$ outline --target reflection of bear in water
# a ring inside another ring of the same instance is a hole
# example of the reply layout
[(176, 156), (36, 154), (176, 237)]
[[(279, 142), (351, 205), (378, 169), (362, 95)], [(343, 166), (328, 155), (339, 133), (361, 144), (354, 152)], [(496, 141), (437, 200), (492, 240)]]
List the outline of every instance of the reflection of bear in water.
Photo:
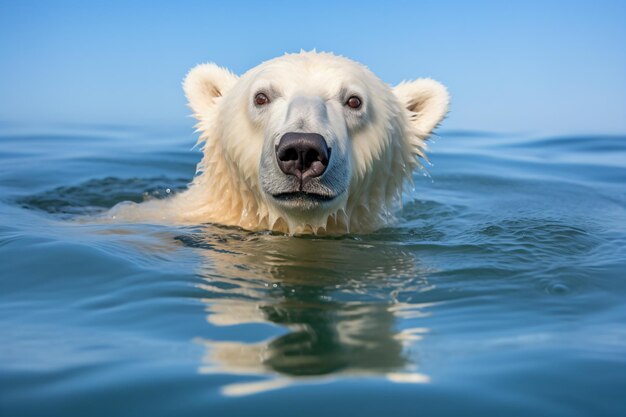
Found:
[(447, 112), (448, 94), (442, 85), (432, 79), (419, 79), (389, 87), (364, 66), (345, 58), (326, 53), (303, 52), (279, 57), (261, 64), (239, 77), (215, 64), (199, 65), (190, 72), (184, 83), (185, 92), (198, 123), (204, 155), (189, 189), (167, 200), (147, 202), (139, 205), (125, 204), (116, 207), (110, 214), (118, 219), (183, 224), (219, 223), (254, 230), (273, 230), (292, 233), (324, 232), (328, 234), (358, 233), (372, 231), (391, 220), (405, 181), (410, 181), (415, 170), (421, 167), (419, 160), (425, 156), (425, 141)]
[(406, 349), (426, 330), (417, 328), (400, 331), (394, 328), (396, 315), (419, 316), (421, 306), (401, 302), (403, 291), (414, 293), (427, 284), (414, 256), (384, 241), (379, 245), (363, 244), (357, 240), (299, 239), (278, 236), (235, 233), (226, 236), (222, 230), (213, 235), (210, 227), (198, 234), (178, 238), (189, 245), (199, 248), (206, 261), (206, 267), (201, 273), (207, 281), (202, 286), (207, 292), (208, 321), (213, 325), (226, 326), (259, 323), (277, 324), (288, 329), (288, 333), (260, 342), (198, 340), (208, 349), (202, 372), (256, 375), (281, 375), (263, 384), (245, 384), (225, 389), (226, 393), (237, 394), (289, 384), (295, 378), (341, 374), (356, 375), (383, 375), (395, 380), (424, 382), (427, 377), (413, 372), (416, 365), (406, 356)]

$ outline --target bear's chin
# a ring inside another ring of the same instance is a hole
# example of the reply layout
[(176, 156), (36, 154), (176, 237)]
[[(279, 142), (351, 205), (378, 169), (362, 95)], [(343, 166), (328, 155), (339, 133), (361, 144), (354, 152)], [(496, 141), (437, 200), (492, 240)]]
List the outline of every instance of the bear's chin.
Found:
[(332, 196), (299, 191), (269, 195), (273, 214), (269, 218), (279, 219), (283, 220), (287, 229), (290, 234), (305, 232), (309, 227), (315, 234), (319, 227), (325, 229), (328, 223), (329, 217), (334, 217), (339, 210), (345, 205), (344, 197), (344, 193)]

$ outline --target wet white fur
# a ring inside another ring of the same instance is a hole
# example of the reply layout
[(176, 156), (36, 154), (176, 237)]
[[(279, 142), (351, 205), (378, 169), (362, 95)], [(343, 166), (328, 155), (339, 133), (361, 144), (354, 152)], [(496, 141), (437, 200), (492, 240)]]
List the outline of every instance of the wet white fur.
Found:
[[(411, 180), (413, 171), (421, 168), (420, 159), (425, 157), (425, 140), (447, 113), (449, 97), (445, 87), (432, 79), (418, 79), (391, 87), (384, 83), (363, 65), (336, 55), (312, 51), (285, 55), (263, 63), (238, 77), (229, 71), (212, 63), (199, 65), (190, 71), (184, 82), (184, 90), (196, 119), (204, 156), (198, 167), (198, 172), (187, 190), (169, 199), (136, 204), (121, 204), (112, 209), (110, 216), (123, 220), (183, 224), (212, 223), (237, 226), (250, 230), (275, 230), (292, 234), (309, 232), (335, 234), (372, 231), (391, 221), (405, 182)], [(264, 147), (285, 120), (286, 105), (294, 95), (322, 98), (326, 103), (333, 125), (329, 127), (346, 150), (351, 176), (347, 179), (348, 191), (321, 210), (296, 212), (283, 210), (264, 193), (259, 181), (260, 160)], [(350, 116), (335, 99), (340, 90), (347, 87), (357, 89), (363, 97), (368, 111), (358, 122), (348, 120)], [(269, 82), (280, 90), (284, 104), (277, 100), (262, 110), (270, 113), (261, 114), (255, 109), (252, 102), (256, 90)]]

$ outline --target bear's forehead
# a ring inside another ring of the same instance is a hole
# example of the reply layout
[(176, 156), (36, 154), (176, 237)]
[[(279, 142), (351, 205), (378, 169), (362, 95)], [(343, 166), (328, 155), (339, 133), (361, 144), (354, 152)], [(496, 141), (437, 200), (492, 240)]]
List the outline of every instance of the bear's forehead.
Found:
[(306, 70), (318, 70), (322, 69), (347, 71), (345, 70), (357, 70), (366, 67), (350, 59), (330, 53), (306, 52), (292, 54), (286, 54), (261, 63), (257, 68), (282, 68)]
[(308, 52), (304, 53), (286, 55), (265, 62), (247, 72), (243, 77), (252, 85), (259, 84), (270, 84), (284, 88), (301, 88), (327, 90), (336, 90), (351, 85), (363, 86), (374, 77), (367, 68), (356, 62), (346, 58), (327, 53)]

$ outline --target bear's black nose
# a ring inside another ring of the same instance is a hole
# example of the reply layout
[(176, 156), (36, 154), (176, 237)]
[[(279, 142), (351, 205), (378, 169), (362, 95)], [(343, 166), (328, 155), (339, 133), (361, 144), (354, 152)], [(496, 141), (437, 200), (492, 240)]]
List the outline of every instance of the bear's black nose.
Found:
[(315, 133), (302, 133), (290, 132), (283, 135), (279, 143), (276, 147), (276, 154), (279, 167), (285, 174), (295, 176), (302, 181), (322, 175), (328, 166), (330, 155), (330, 151), (323, 136)]

